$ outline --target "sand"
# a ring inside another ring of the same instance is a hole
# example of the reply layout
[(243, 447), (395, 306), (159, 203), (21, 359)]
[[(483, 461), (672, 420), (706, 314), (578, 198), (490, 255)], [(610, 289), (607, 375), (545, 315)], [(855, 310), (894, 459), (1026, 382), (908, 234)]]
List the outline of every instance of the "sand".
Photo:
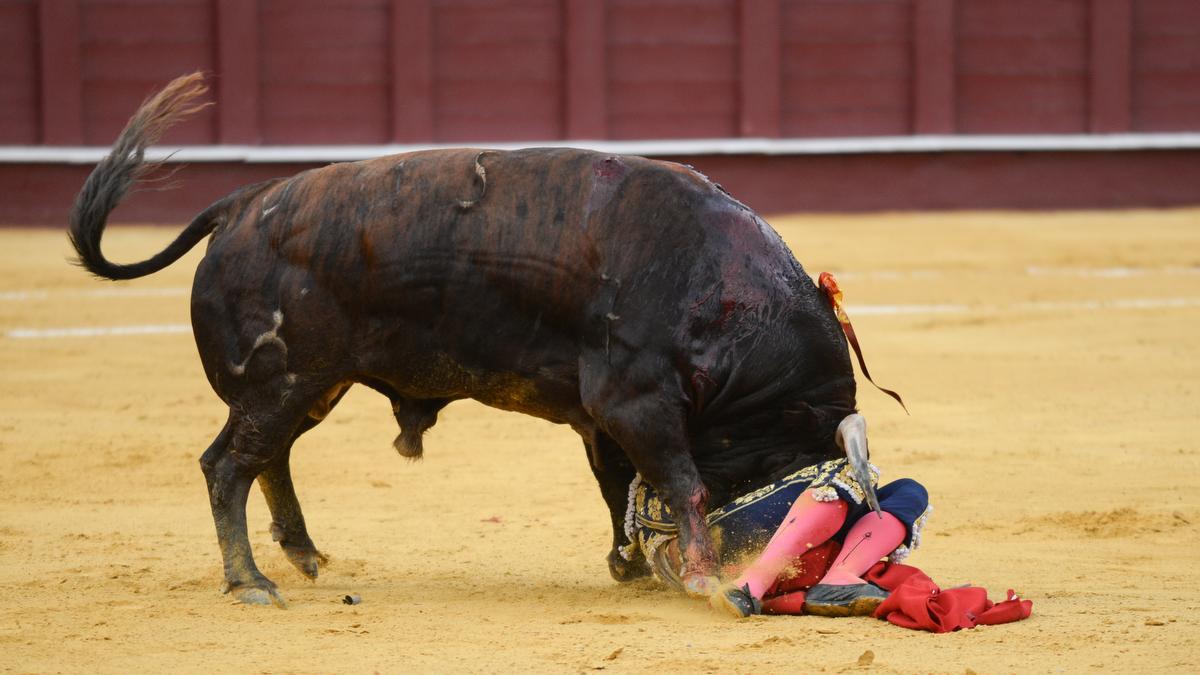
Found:
[[(292, 455), (295, 480), (313, 538), (332, 560), (313, 584), (292, 569), (268, 536), (268, 513), (255, 487), (248, 517), (257, 560), (290, 601), (290, 610), (241, 606), (220, 594), (220, 561), (198, 459), (225, 417), (202, 374), (188, 330), (187, 291), (199, 252), (154, 276), (123, 285), (99, 282), (65, 263), (69, 250), (61, 231), (0, 230), (0, 670), (48, 672), (228, 671), (243, 672), (790, 672), (868, 670), (876, 672), (1200, 671), (1200, 601), (1190, 574), (1200, 552), (1200, 349), (1200, 210), (1089, 213), (984, 213), (772, 217), (809, 272), (837, 271), (874, 376), (906, 397), (912, 416), (864, 383), (859, 404), (871, 423), (873, 456), (888, 477), (912, 476), (928, 485), (937, 509), (914, 562), (945, 586), (976, 583), (1000, 598), (1009, 587), (1034, 601), (1034, 616), (1025, 622), (940, 635), (909, 631), (870, 618), (757, 617), (737, 622), (647, 580), (619, 586), (607, 574), (608, 519), (578, 438), (567, 428), (466, 402), (453, 404), (426, 438), (426, 460), (405, 462), (389, 447), (395, 431), (386, 399), (357, 387), (324, 424), (301, 440)], [(176, 228), (117, 228), (104, 241), (111, 258), (129, 262), (161, 249)], [(47, 328), (116, 328), (118, 334), (45, 334)], [(362, 596), (358, 606), (341, 603), (347, 593)]]

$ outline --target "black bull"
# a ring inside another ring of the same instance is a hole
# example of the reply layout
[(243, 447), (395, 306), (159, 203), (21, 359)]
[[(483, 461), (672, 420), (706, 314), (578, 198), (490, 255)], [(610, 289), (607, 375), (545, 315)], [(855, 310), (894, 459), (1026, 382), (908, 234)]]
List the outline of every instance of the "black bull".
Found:
[(71, 237), (84, 267), (101, 278), (130, 279), (161, 270), (212, 233), (194, 280), (191, 307), (194, 334), (207, 378), (229, 409), (228, 421), (202, 457), (228, 588), (245, 602), (283, 601), (253, 560), (244, 519), (248, 490), (257, 478), (272, 514), (272, 533), (301, 572), (315, 578), (321, 557), (308, 535), (288, 470), (290, 449), (299, 436), (320, 422), (353, 383), (362, 383), (390, 397), (401, 432), (395, 447), (408, 457), (421, 455), (421, 436), (445, 404), (463, 398), (569, 425), (581, 436), (613, 521), (610, 572), (621, 581), (646, 574), (645, 559), (621, 557), (627, 488), (637, 471), (662, 494), (680, 523), (686, 582), (695, 594), (713, 588), (715, 553), (704, 523), (706, 509), (799, 466), (841, 455), (834, 430), (855, 409), (855, 383), (844, 336), (826, 299), (772, 228), (715, 184), (681, 165), (570, 149), (533, 149), (509, 152), (462, 149), (420, 152), (334, 165), (242, 188), (208, 207), (163, 251), (145, 262), (120, 266), (104, 259), (99, 244), (108, 214), (147, 168), (142, 153), (172, 123), (194, 111), (204, 85), (197, 74), (176, 81), (142, 106), (81, 190), (71, 215)]

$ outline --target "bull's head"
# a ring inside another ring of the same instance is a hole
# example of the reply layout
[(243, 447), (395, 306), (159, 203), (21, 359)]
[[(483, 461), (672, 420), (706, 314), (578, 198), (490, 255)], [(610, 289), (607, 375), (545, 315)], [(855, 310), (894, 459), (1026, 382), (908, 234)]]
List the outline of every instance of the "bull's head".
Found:
[(844, 418), (837, 428), (836, 437), (837, 444), (844, 452), (856, 480), (862, 489), (871, 508), (882, 518), (882, 514), (875, 488), (872, 481), (868, 463), (869, 457), (865, 418), (860, 413), (852, 413)]

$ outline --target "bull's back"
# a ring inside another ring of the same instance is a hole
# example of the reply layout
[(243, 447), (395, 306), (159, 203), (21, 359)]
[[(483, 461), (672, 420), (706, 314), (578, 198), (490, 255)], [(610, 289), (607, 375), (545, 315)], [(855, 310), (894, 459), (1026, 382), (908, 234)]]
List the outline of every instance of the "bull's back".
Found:
[(493, 404), (554, 418), (542, 408), (578, 393), (577, 374), (580, 351), (605, 346), (615, 338), (647, 348), (670, 348), (690, 294), (705, 292), (706, 279), (696, 279), (695, 265), (719, 275), (730, 272), (713, 262), (729, 244), (718, 232), (739, 211), (708, 182), (677, 165), (570, 149), (534, 149), (510, 152), (459, 149), (413, 153), (315, 169), (274, 185), (222, 236), (227, 249), (266, 251), (263, 255), (286, 272), (245, 283), (247, 291), (277, 279), (284, 304), (317, 308), (346, 326), (335, 345), (354, 354), (355, 367), (388, 379), (412, 396), (471, 396)]

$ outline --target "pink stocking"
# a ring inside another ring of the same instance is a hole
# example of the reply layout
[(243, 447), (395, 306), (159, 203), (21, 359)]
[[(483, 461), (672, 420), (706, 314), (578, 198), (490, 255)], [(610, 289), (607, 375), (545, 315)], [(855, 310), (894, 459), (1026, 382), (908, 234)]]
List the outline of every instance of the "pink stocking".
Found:
[(755, 598), (761, 599), (766, 590), (770, 588), (784, 569), (807, 550), (824, 542), (838, 532), (845, 520), (848, 505), (840, 500), (825, 502), (815, 500), (807, 489), (796, 499), (782, 523), (757, 559), (732, 583), (738, 588), (748, 585), (750, 594)]
[(848, 585), (865, 583), (861, 576), (873, 565), (901, 545), (907, 532), (903, 523), (890, 513), (884, 512), (882, 518), (873, 513), (869, 513), (863, 516), (855, 523), (846, 537), (841, 552), (829, 570), (819, 583), (831, 585)]

